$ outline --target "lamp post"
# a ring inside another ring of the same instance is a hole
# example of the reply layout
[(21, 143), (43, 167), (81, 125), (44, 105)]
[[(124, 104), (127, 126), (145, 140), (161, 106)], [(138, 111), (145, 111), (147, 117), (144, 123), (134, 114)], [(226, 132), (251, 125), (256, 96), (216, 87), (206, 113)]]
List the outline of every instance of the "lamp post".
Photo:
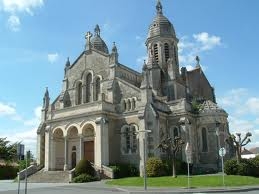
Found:
[(146, 167), (146, 133), (150, 133), (152, 131), (150, 130), (141, 130), (137, 132), (140, 133), (144, 133), (143, 144), (143, 164), (144, 162), (143, 166), (144, 170), (143, 168), (144, 172), (143, 176), (144, 178), (144, 190), (147, 190), (147, 182)]
[[(219, 132), (219, 128), (220, 124), (217, 120), (216, 122), (216, 130), (215, 130), (217, 138), (217, 150), (219, 151), (221, 146), (220, 145)], [(217, 159), (218, 157), (218, 164), (217, 162), (218, 169), (219, 171), (220, 167), (220, 156), (218, 155)]]
[(190, 187), (190, 163), (192, 163), (192, 149), (189, 143), (190, 142), (187, 142), (185, 150), (187, 164), (188, 166), (187, 165), (188, 169), (188, 190)]

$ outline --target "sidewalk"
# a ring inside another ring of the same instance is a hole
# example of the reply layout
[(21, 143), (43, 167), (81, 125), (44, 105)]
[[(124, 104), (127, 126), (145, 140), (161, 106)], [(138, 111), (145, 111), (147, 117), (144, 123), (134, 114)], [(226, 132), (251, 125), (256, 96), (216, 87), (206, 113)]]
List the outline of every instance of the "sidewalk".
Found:
[(246, 192), (250, 191), (259, 190), (259, 185), (257, 186), (238, 187), (228, 187), (222, 188), (224, 187), (216, 188), (193, 188), (189, 189), (185, 188), (156, 188), (152, 187), (148, 188), (145, 192), (144, 188), (136, 188), (132, 187), (130, 188), (122, 187), (117, 188), (130, 194), (142, 194), (146, 193), (151, 194), (160, 194), (160, 193), (164, 194), (183, 193), (211, 193), (234, 192), (238, 193), (242, 192)]

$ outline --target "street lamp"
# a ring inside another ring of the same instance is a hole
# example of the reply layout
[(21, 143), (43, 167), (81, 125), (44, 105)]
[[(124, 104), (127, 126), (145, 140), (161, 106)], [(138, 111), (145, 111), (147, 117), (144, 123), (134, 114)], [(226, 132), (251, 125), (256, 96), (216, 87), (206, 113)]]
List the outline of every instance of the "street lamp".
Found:
[(140, 133), (144, 133), (143, 144), (143, 161), (144, 165), (143, 163), (144, 169), (143, 169), (144, 171), (144, 175), (143, 173), (144, 179), (144, 190), (147, 190), (147, 182), (146, 167), (146, 133), (150, 133), (152, 131), (150, 130), (141, 130), (137, 132)]
[(188, 190), (190, 187), (190, 163), (192, 163), (192, 149), (189, 143), (190, 142), (187, 142), (185, 150), (186, 157), (186, 161), (188, 165)]
[[(219, 150), (221, 146), (220, 145), (219, 132), (220, 134), (219, 129), (220, 124), (217, 120), (216, 123), (216, 130), (215, 130), (217, 138), (217, 149), (218, 147), (217, 152)], [(217, 162), (218, 169), (219, 171), (220, 165), (220, 156), (218, 155), (217, 159), (218, 157), (218, 164)]]

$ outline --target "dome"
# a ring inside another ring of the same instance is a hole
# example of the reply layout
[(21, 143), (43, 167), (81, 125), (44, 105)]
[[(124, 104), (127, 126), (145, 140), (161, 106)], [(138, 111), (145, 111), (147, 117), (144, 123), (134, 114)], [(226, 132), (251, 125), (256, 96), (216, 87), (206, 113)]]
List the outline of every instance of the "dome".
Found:
[(163, 15), (162, 10), (162, 6), (159, 0), (158, 3), (156, 7), (157, 11), (157, 14), (149, 28), (148, 38), (150, 38), (158, 36), (166, 36), (175, 37), (175, 31), (173, 26), (169, 20)]
[(109, 54), (108, 48), (106, 44), (102, 39), (100, 36), (100, 29), (98, 25), (96, 25), (95, 30), (95, 34), (93, 38), (91, 40), (92, 48), (93, 48), (97, 50), (98, 50), (107, 54)]
[(200, 107), (199, 112), (202, 113), (226, 113), (225, 110), (220, 107), (215, 103), (209, 100), (207, 100), (203, 102)]

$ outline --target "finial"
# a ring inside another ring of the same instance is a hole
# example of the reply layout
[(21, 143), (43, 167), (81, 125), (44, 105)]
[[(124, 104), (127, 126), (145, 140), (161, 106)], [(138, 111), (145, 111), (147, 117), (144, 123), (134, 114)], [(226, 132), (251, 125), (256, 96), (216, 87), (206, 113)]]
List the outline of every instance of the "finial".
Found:
[(97, 24), (94, 30), (95, 32), (95, 36), (100, 36), (100, 29), (98, 24)]
[(158, 0), (157, 3), (156, 7), (157, 11), (157, 14), (162, 14), (162, 5), (160, 1), (161, 0)]
[(117, 53), (117, 48), (115, 42), (113, 42), (113, 46), (112, 51), (113, 53)]
[(147, 67), (146, 60), (144, 60), (143, 66), (142, 70), (145, 71), (146, 71)]
[(70, 61), (68, 56), (67, 58), (66, 67), (69, 67), (70, 65)]
[(195, 58), (197, 62), (196, 67), (200, 67), (200, 60), (199, 56), (195, 56), (197, 57)]

